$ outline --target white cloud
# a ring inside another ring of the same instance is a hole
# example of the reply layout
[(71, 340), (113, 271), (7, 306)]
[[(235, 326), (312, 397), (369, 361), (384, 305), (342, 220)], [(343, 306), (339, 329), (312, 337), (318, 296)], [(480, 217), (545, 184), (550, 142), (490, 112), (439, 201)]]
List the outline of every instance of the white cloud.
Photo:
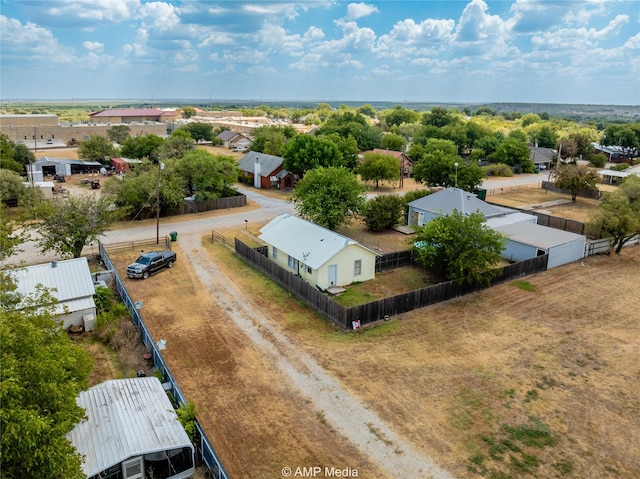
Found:
[(367, 4), (363, 3), (350, 3), (347, 8), (347, 18), (353, 20), (354, 20), (368, 16), (374, 13), (379, 13), (379, 9), (374, 5)]
[(155, 28), (162, 32), (173, 29), (180, 24), (180, 20), (177, 14), (177, 9), (170, 4), (162, 2), (154, 2), (145, 4), (139, 9), (138, 18), (142, 19), (146, 26)]
[(104, 44), (100, 42), (85, 41), (84, 43), (83, 41), (83, 47), (87, 50), (91, 51), (92, 52), (102, 52), (104, 49)]
[(305, 33), (303, 36), (303, 41), (307, 43), (313, 42), (321, 40), (325, 37), (323, 30), (317, 27), (311, 26)]
[(3, 15), (0, 15), (0, 43), (2, 55), (5, 59), (9, 58), (22, 58), (31, 61), (41, 61), (46, 60), (50, 62), (62, 63), (69, 62), (73, 60), (72, 50), (64, 48), (60, 45), (50, 30), (29, 22), (23, 25), (20, 21), (14, 19), (10, 19)]
[(133, 17), (140, 4), (139, 0), (49, 0), (45, 5), (43, 13), (53, 17), (62, 18), (66, 20), (75, 19), (85, 22), (111, 22), (115, 23), (130, 19)]

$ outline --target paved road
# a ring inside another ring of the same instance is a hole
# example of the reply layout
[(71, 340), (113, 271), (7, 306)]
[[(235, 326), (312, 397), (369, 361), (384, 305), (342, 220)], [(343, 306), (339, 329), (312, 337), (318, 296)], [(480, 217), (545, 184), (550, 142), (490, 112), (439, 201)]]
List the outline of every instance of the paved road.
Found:
[[(215, 229), (222, 229), (247, 224), (244, 222), (263, 222), (283, 213), (295, 213), (293, 205), (283, 200), (262, 195), (255, 190), (238, 187), (239, 191), (247, 196), (247, 199), (258, 207), (241, 208), (241, 211), (232, 210), (216, 211), (196, 215), (188, 215), (161, 219), (159, 233), (161, 238), (167, 236), (173, 231), (184, 234), (208, 233)], [(138, 222), (131, 222), (130, 226), (106, 232), (99, 240), (105, 244), (116, 243), (155, 238), (157, 226), (156, 222), (145, 221), (143, 225)], [(22, 263), (26, 265), (43, 263), (49, 261), (62, 259), (59, 255), (51, 252), (43, 254), (38, 250), (34, 241), (29, 241), (20, 246), (24, 251), (9, 258), (0, 265), (11, 264), (16, 265)], [(97, 253), (97, 245), (89, 245), (82, 251), (85, 255)]]

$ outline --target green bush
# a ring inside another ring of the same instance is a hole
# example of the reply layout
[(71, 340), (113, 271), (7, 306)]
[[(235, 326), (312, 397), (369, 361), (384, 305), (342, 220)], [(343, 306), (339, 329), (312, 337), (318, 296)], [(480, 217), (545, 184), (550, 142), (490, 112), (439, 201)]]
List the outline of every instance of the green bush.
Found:
[(513, 177), (513, 172), (510, 166), (502, 163), (491, 164), (483, 167), (482, 168), (486, 176)]
[(392, 228), (398, 224), (402, 213), (402, 209), (404, 202), (402, 198), (396, 195), (381, 195), (375, 197), (367, 202), (362, 211), (365, 223), (370, 231), (377, 232)]
[(607, 156), (601, 153), (596, 153), (598, 154), (594, 154), (589, 157), (589, 161), (592, 166), (597, 168), (601, 168), (604, 167), (608, 160)]
[(185, 430), (192, 443), (195, 443), (197, 437), (196, 418), (196, 410), (195, 405), (192, 401), (188, 401), (186, 405), (181, 405), (176, 411), (179, 422), (181, 423)]
[(609, 169), (616, 171), (623, 171), (629, 168), (629, 165), (625, 163), (621, 163), (614, 165)]

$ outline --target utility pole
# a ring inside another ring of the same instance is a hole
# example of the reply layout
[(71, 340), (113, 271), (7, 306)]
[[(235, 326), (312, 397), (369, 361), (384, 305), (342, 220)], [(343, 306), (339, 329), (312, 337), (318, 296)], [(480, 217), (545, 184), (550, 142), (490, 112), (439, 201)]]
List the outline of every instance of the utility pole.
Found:
[(160, 212), (160, 202), (161, 180), (161, 170), (163, 169), (164, 165), (162, 162), (158, 161), (158, 180), (157, 187), (156, 210), (156, 228), (157, 244), (159, 244), (159, 234)]

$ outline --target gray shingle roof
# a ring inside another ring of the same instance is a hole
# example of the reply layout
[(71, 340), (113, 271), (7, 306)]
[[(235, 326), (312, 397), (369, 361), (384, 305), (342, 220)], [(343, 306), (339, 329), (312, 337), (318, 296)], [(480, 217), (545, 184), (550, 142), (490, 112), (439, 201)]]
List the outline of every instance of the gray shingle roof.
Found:
[(253, 151), (249, 151), (239, 162), (239, 167), (242, 172), (254, 173), (256, 158), (260, 166), (260, 176), (265, 177), (271, 176), (274, 171), (283, 164), (283, 158), (278, 156), (269, 155)]
[(443, 216), (450, 214), (455, 210), (463, 214), (467, 215), (478, 212), (482, 213), (485, 218), (513, 213), (516, 210), (513, 210), (489, 204), (481, 200), (474, 194), (458, 188), (448, 188), (410, 202), (409, 206)]

